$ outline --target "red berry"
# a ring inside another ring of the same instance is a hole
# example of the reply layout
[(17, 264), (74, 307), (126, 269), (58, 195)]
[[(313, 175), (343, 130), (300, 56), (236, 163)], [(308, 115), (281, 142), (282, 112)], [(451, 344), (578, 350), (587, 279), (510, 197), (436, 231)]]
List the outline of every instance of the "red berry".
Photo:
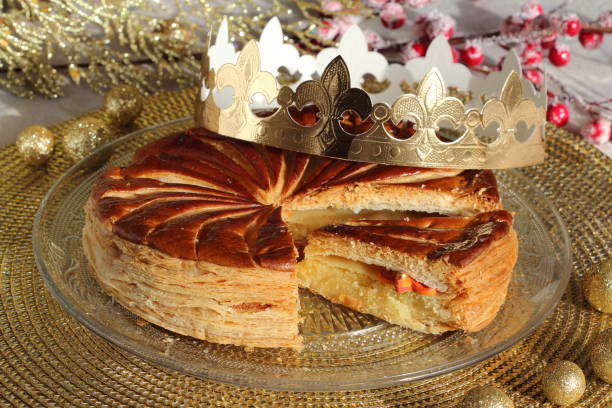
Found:
[(568, 47), (564, 44), (556, 44), (550, 51), (549, 55), (549, 59), (552, 64), (559, 67), (567, 65), (571, 59), (571, 55)]
[(521, 17), (526, 20), (532, 20), (539, 16), (543, 14), (543, 10), (542, 6), (538, 3), (534, 1), (529, 1), (522, 6), (520, 14)]
[(541, 75), (538, 69), (524, 69), (523, 72), (525, 78), (537, 86), (541, 86)]
[(426, 49), (425, 45), (419, 42), (416, 42), (412, 44), (412, 49), (419, 57), (425, 55)]
[(533, 43), (525, 43), (522, 47), (520, 54), (521, 60), (523, 64), (527, 66), (536, 65), (540, 63), (543, 57), (543, 54), (539, 44)]
[(587, 49), (594, 49), (598, 48), (601, 44), (603, 40), (603, 33), (599, 32), (585, 31), (581, 31), (579, 36), (579, 40), (583, 47)]
[(426, 46), (419, 42), (408, 42), (400, 51), (401, 56), (404, 63), (411, 60), (415, 58), (421, 57), (426, 53)]
[(552, 40), (542, 41), (540, 44), (541, 48), (544, 49), (548, 50), (552, 48), (555, 44), (555, 39), (553, 38)]
[(581, 29), (581, 20), (574, 14), (566, 17), (562, 20), (561, 25), (561, 34), (569, 37), (573, 37), (579, 34)]
[(453, 37), (454, 33), (454, 28), (455, 27), (451, 26), (442, 31), (442, 35), (446, 38), (449, 39)]
[(368, 44), (368, 48), (371, 50), (377, 50), (385, 47), (386, 42), (381, 35), (374, 31), (369, 29), (364, 29), (363, 32), (364, 35)]
[(428, 38), (426, 32), (429, 21), (428, 17), (425, 15), (421, 15), (413, 21), (412, 25), (412, 29), (414, 32), (419, 38), (419, 39), (424, 38)]
[(436, 9), (425, 15), (425, 20), (424, 32), (430, 40), (441, 34), (449, 40), (454, 34), (454, 30), (456, 25), (456, 21), (452, 17), (441, 12)]
[(476, 66), (481, 64), (484, 59), (484, 55), (482, 49), (479, 45), (468, 45), (460, 50), (460, 54), (461, 60), (465, 65), (470, 66)]
[(457, 63), (459, 58), (458, 55), (457, 50), (456, 52), (455, 48), (451, 47), (451, 50), (453, 59), (453, 63)]
[(610, 141), (612, 128), (611, 122), (608, 119), (600, 118), (596, 120), (583, 126), (581, 131), (582, 136), (590, 143), (595, 144), (602, 144)]
[(327, 0), (322, 3), (322, 9), (329, 12), (337, 12), (342, 11), (343, 7), (342, 3), (336, 0)]
[(324, 19), (321, 26), (317, 27), (316, 34), (322, 39), (328, 41), (332, 41), (339, 34), (339, 29), (336, 23), (332, 20)]
[(400, 4), (393, 2), (391, 2), (384, 5), (380, 13), (380, 17), (382, 24), (386, 27), (390, 29), (395, 29), (399, 28), (404, 25), (406, 20), (406, 16), (404, 8)]
[(567, 107), (563, 104), (559, 103), (548, 105), (546, 117), (547, 121), (553, 123), (556, 127), (561, 127), (568, 123), (569, 117), (569, 111)]

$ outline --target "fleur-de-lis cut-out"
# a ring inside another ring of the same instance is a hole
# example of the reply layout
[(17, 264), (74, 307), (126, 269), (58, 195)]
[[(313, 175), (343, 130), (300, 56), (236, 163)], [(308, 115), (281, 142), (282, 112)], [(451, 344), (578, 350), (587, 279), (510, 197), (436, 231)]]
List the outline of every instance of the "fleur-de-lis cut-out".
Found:
[[(350, 88), (351, 81), (349, 71), (342, 57), (338, 56), (326, 67), (321, 77), (321, 83), (326, 90), (328, 95), (331, 108), (327, 113), (321, 112), (320, 115), (329, 115), (328, 122), (324, 134), (330, 136), (341, 135), (344, 133), (339, 125), (343, 112), (350, 109), (359, 114), (364, 119), (370, 114), (372, 106), (369, 95), (361, 89), (355, 88)], [(336, 137), (328, 137), (322, 139), (324, 144), (330, 146), (336, 141)]]
[[(295, 88), (279, 85), (273, 73), (262, 72), (260, 54), (256, 43), (250, 41), (237, 57), (232, 57), (229, 63), (226, 51), (217, 60), (204, 58), (202, 62), (202, 96), (197, 115), (197, 124), (223, 135), (279, 148), (336, 158), (377, 163), (426, 167), (463, 168), (507, 168), (541, 163), (545, 156), (543, 139), (545, 110), (546, 104), (531, 97), (523, 99), (523, 86), (530, 86), (520, 81), (520, 70), (509, 70), (501, 93), (497, 94), (497, 86), (486, 93), (489, 98), (481, 109), (475, 108), (467, 110), (461, 100), (451, 96), (438, 70), (433, 67), (411, 93), (399, 97), (390, 108), (386, 102), (373, 105), (366, 91), (351, 87), (350, 71), (342, 58), (338, 57), (326, 65), (320, 79), (307, 80)], [(250, 110), (254, 94), (264, 95), (270, 103), (275, 97), (280, 107), (276, 112), (258, 116)], [(341, 125), (342, 115), (349, 110), (373, 123), (367, 127), (359, 127), (361, 134), (352, 134)], [(385, 125), (389, 118), (398, 125), (403, 119), (415, 122), (414, 135), (407, 139), (394, 137)], [(465, 131), (451, 142), (438, 137), (440, 121), (450, 122), (455, 129), (464, 125)], [(499, 123), (499, 140), (489, 144), (481, 140), (492, 121)], [(313, 120), (312, 110), (307, 109), (302, 121), (293, 111), (294, 107), (303, 112), (308, 105), (316, 105), (318, 119)], [(518, 141), (516, 135), (522, 135), (522, 127), (516, 128), (521, 121), (532, 134)], [(233, 101), (224, 100), (228, 86), (234, 89)]]
[(223, 115), (239, 126), (243, 127), (249, 125), (256, 124), (260, 120), (252, 112), (249, 105), (253, 96), (257, 93), (262, 94), (269, 102), (276, 98), (278, 91), (276, 80), (272, 74), (260, 70), (260, 61), (259, 52), (255, 41), (251, 39), (241, 51), (236, 64), (227, 64), (221, 67), (215, 79), (217, 91), (229, 86), (234, 89), (234, 97), (231, 105), (227, 108), (223, 110)]
[(486, 102), (482, 110), (482, 120), (484, 128), (493, 122), (500, 123), (499, 136), (493, 143), (498, 144), (511, 142), (515, 135), (518, 122), (524, 121), (528, 128), (534, 125), (541, 125), (544, 114), (541, 109), (537, 107), (533, 100), (523, 98), (523, 93), (522, 86), (519, 75), (513, 70), (506, 80), (499, 99), (491, 99)]
[(430, 147), (439, 142), (435, 132), (438, 130), (437, 123), (442, 120), (447, 119), (456, 127), (462, 123), (465, 114), (464, 105), (458, 98), (448, 97), (446, 87), (438, 70), (433, 67), (427, 74), (418, 86), (416, 95), (412, 94), (404, 95), (397, 99), (392, 107), (391, 118), (394, 123), (398, 124), (405, 119), (412, 119), (416, 124), (416, 131), (409, 141), (417, 146), (417, 153), (422, 160), (434, 149)]
[(318, 132), (312, 134), (321, 144), (319, 148), (321, 153), (335, 151), (347, 151), (352, 135), (345, 134), (339, 123), (344, 112), (349, 109), (358, 113), (363, 119), (370, 115), (372, 105), (368, 94), (360, 88), (350, 88), (351, 81), (348, 69), (343, 59), (339, 55), (328, 65), (322, 74), (320, 80), (309, 80), (297, 87), (293, 100), (298, 110), (310, 104), (317, 105), (320, 122), (312, 128)]

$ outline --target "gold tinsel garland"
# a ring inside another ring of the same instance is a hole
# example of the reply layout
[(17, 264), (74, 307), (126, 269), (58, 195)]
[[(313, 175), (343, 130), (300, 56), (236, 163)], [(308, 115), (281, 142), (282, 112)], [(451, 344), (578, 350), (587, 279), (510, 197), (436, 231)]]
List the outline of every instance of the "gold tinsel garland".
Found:
[[(230, 1), (179, 0), (0, 0), (0, 86), (19, 96), (32, 98), (36, 93), (53, 98), (61, 96), (63, 86), (71, 80), (78, 84), (84, 83), (100, 94), (116, 84), (131, 84), (146, 94), (171, 84), (181, 87), (195, 85), (199, 74), (199, 51), (208, 28), (218, 25), (224, 15), (228, 16), (231, 38), (237, 42), (243, 42), (259, 34), (265, 23), (273, 16), (282, 16), (286, 34), (301, 44), (305, 50), (319, 49), (324, 43), (317, 37), (314, 29), (323, 17), (320, 0), (273, 1), (249, 0)], [(342, 0), (343, 4), (351, 10), (350, 14), (365, 12), (357, 0)]]

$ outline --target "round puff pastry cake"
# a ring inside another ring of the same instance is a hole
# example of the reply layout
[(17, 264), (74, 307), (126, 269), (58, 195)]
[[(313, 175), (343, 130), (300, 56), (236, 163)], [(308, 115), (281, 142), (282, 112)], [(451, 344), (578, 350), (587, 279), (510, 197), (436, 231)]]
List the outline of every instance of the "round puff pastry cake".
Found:
[[(275, 149), (220, 136), (201, 128), (170, 135), (141, 148), (128, 166), (106, 170), (97, 180), (85, 208), (86, 221), (83, 233), (84, 250), (94, 275), (101, 287), (127, 309), (146, 320), (177, 333), (214, 342), (256, 347), (300, 347), (299, 322), (298, 273), (301, 284), (333, 300), (414, 329), (430, 332), (457, 329), (478, 330), (492, 318), (503, 301), (516, 257), (516, 237), (511, 227), (511, 216), (502, 209), (493, 172), (417, 168), (342, 161)], [(384, 272), (374, 285), (362, 285), (360, 290), (365, 300), (369, 292), (425, 300), (405, 303), (406, 309), (424, 308), (425, 312), (410, 312), (398, 320), (380, 311), (371, 300), (360, 302), (350, 288), (368, 266)], [(322, 275), (320, 266), (330, 260), (351, 262), (364, 268), (327, 269)], [(464, 247), (472, 254), (467, 265), (453, 263), (454, 253)], [(398, 234), (410, 237), (400, 249), (389, 244), (387, 238)], [(322, 280), (334, 280), (337, 289), (328, 293)], [(406, 276), (412, 276), (409, 291), (397, 283), (406, 282)], [(439, 213), (448, 217), (423, 217), (422, 212)], [(306, 244), (305, 257), (298, 264), (299, 250)], [(398, 263), (386, 264), (388, 259), (396, 259)], [(426, 241), (429, 250), (421, 250)], [(434, 258), (431, 253), (446, 254)]]

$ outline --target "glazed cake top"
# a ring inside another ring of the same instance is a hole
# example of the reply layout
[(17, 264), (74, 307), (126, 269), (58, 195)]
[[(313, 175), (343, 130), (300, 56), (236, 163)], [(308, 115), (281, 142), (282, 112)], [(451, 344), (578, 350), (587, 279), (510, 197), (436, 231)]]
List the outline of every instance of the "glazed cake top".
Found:
[(468, 265), (496, 241), (507, 235), (510, 230), (512, 222), (512, 215), (503, 209), (479, 214), (468, 217), (425, 217), (408, 220), (390, 220), (386, 221), (368, 220), (353, 221), (338, 225), (325, 226), (315, 233), (321, 235), (331, 235), (378, 245), (407, 254), (432, 260), (443, 259), (446, 263), (459, 267)]
[(487, 170), (461, 172), (452, 170), (393, 166), (337, 160), (281, 150), (223, 137), (200, 127), (167, 136), (140, 149), (128, 166), (109, 169), (97, 179), (91, 196), (96, 212), (104, 224), (120, 237), (131, 242), (152, 247), (174, 257), (211, 262), (219, 265), (239, 267), (263, 267), (278, 270), (293, 270), (297, 255), (290, 232), (282, 217), (282, 206), (294, 199), (340, 186), (349, 188), (360, 183), (392, 184), (397, 187), (414, 186), (435, 191), (445, 190), (467, 195), (475, 193), (489, 201), (500, 202), (494, 174)]

